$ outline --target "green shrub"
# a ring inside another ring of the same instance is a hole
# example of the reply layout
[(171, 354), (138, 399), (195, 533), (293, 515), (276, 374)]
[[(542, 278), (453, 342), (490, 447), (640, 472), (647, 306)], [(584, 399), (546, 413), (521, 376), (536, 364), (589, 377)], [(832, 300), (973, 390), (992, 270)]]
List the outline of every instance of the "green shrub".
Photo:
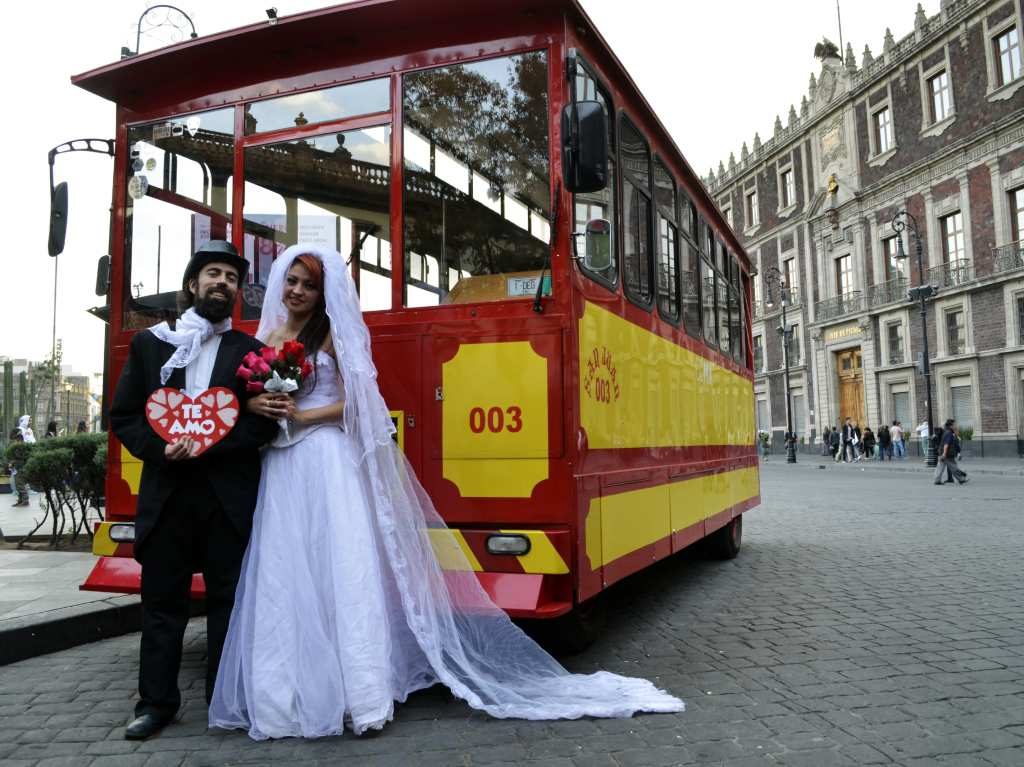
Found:
[(11, 442), (8, 446), (5, 452), (5, 458), (11, 462), (20, 465), (26, 462), (36, 445), (22, 442)]
[(974, 435), (974, 431), (973, 427), (965, 427), (960, 430), (960, 439), (964, 442), (972, 440)]

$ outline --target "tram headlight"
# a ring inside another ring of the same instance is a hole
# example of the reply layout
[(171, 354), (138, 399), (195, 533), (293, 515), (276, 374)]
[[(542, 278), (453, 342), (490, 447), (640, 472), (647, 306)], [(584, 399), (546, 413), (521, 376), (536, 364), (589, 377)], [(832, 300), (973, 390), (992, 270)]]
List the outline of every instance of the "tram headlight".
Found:
[(487, 550), (490, 554), (501, 555), (523, 555), (529, 552), (531, 547), (529, 538), (523, 535), (513, 534), (498, 534), (489, 536), (486, 543)]
[(109, 536), (112, 541), (119, 543), (127, 543), (134, 542), (135, 536), (134, 524), (112, 524), (109, 529)]

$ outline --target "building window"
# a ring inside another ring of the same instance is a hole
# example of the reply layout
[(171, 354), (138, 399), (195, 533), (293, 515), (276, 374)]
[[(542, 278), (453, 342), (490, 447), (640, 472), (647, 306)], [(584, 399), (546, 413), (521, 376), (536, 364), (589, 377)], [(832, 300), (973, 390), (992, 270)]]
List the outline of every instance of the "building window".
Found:
[(727, 224), (730, 228), (735, 229), (733, 222), (732, 215), (732, 208), (725, 208), (722, 213), (725, 220)]
[(746, 225), (748, 229), (759, 225), (758, 202), (758, 198), (756, 190), (746, 193)]
[(792, 397), (792, 407), (791, 412), (793, 424), (793, 431), (796, 436), (800, 437), (804, 435), (804, 423), (806, 418), (805, 409), (805, 399), (801, 390), (799, 393), (795, 392)]
[(795, 186), (794, 175), (792, 169), (787, 169), (781, 175), (781, 184), (780, 182), (781, 192), (782, 208), (787, 208), (795, 203)]
[(904, 351), (902, 322), (892, 322), (887, 324), (886, 329), (888, 357), (888, 364), (891, 365), (901, 364), (904, 360)]
[(753, 336), (754, 364), (754, 370), (757, 372), (764, 372), (764, 351), (763, 338), (760, 334)]
[(998, 86), (1002, 86), (1015, 80), (1022, 75), (1022, 63), (1018, 32), (1017, 27), (1012, 27), (996, 37), (993, 41), (997, 63)]
[(1015, 300), (1017, 318), (1017, 345), (1024, 345), (1024, 293), (1016, 295)]
[(893, 148), (894, 144), (892, 129), (891, 111), (887, 106), (877, 112), (873, 115), (874, 125), (874, 133), (876, 148), (876, 154), (883, 154)]
[(758, 398), (756, 402), (756, 415), (758, 432), (771, 432), (771, 426), (769, 416), (767, 399), (763, 398)]
[(1015, 242), (1019, 242), (1024, 236), (1024, 187), (1009, 192), (1012, 239)]
[(892, 236), (882, 240), (882, 246), (886, 281), (906, 278), (905, 272), (907, 259), (901, 259), (897, 258), (897, 236)]
[(892, 419), (897, 420), (904, 425), (904, 429), (911, 428), (913, 421), (911, 415), (909, 390), (906, 384), (895, 384), (890, 387), (890, 392), (892, 407)]
[(792, 304), (796, 304), (795, 296), (798, 283), (795, 258), (789, 258), (784, 260), (783, 265), (783, 272), (785, 283), (786, 294), (785, 298)]
[(853, 292), (853, 282), (852, 259), (850, 255), (838, 257), (835, 262), (836, 296), (847, 297)]
[(965, 315), (962, 307), (945, 311), (947, 350), (948, 355), (955, 355), (964, 354), (966, 350), (966, 338)]
[(801, 364), (800, 343), (800, 326), (797, 324), (792, 324), (787, 344), (788, 361), (790, 366), (796, 366)]
[(928, 84), (931, 97), (931, 118), (933, 124), (943, 121), (952, 114), (952, 104), (951, 89), (947, 71), (942, 71), (929, 79)]
[(940, 225), (942, 236), (942, 248), (943, 256), (945, 264), (953, 264), (965, 258), (965, 244), (961, 211), (959, 211), (940, 218)]
[(974, 424), (973, 409), (973, 393), (970, 376), (949, 379), (949, 398), (951, 413), (951, 417), (955, 419), (959, 428), (973, 428)]

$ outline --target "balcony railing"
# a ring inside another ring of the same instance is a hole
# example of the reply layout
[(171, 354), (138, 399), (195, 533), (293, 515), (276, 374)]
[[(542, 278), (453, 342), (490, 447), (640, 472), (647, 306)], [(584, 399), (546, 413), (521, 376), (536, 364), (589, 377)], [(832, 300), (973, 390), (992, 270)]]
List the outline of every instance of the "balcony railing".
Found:
[(973, 266), (966, 258), (932, 267), (928, 270), (928, 282), (938, 288), (947, 288), (962, 285), (974, 279), (974, 271)]
[(907, 294), (908, 281), (904, 277), (899, 277), (888, 281), (870, 286), (867, 293), (868, 305), (873, 308), (886, 304), (908, 299)]
[(1015, 270), (1024, 269), (1024, 241), (1016, 241), (1003, 246), (992, 249), (993, 259), (993, 274), (999, 274)]
[[(759, 319), (771, 314), (777, 313), (781, 311), (781, 305), (779, 299), (776, 299), (770, 307), (767, 301), (753, 301), (753, 314), (755, 319)], [(787, 303), (787, 308), (797, 307), (802, 304), (802, 297), (799, 288), (792, 288), (781, 292)]]
[(816, 316), (818, 321), (823, 321), (863, 311), (864, 307), (864, 301), (861, 291), (852, 291), (845, 294), (820, 301), (816, 305)]

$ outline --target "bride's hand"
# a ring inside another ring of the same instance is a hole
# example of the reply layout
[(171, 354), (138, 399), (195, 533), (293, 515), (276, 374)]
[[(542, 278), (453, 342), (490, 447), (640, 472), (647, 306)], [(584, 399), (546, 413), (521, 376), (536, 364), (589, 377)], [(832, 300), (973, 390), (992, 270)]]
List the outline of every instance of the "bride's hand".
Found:
[(290, 396), (285, 395), (282, 399), (279, 404), (282, 410), (282, 417), (288, 421), (299, 425), (303, 425), (303, 412), (297, 409), (295, 402)]
[[(282, 418), (287, 417), (286, 403), (282, 401), (282, 395), (271, 393), (263, 393), (252, 398), (247, 401), (246, 406), (250, 413), (258, 415), (275, 420)], [(283, 399), (291, 401), (290, 397), (285, 396)]]

